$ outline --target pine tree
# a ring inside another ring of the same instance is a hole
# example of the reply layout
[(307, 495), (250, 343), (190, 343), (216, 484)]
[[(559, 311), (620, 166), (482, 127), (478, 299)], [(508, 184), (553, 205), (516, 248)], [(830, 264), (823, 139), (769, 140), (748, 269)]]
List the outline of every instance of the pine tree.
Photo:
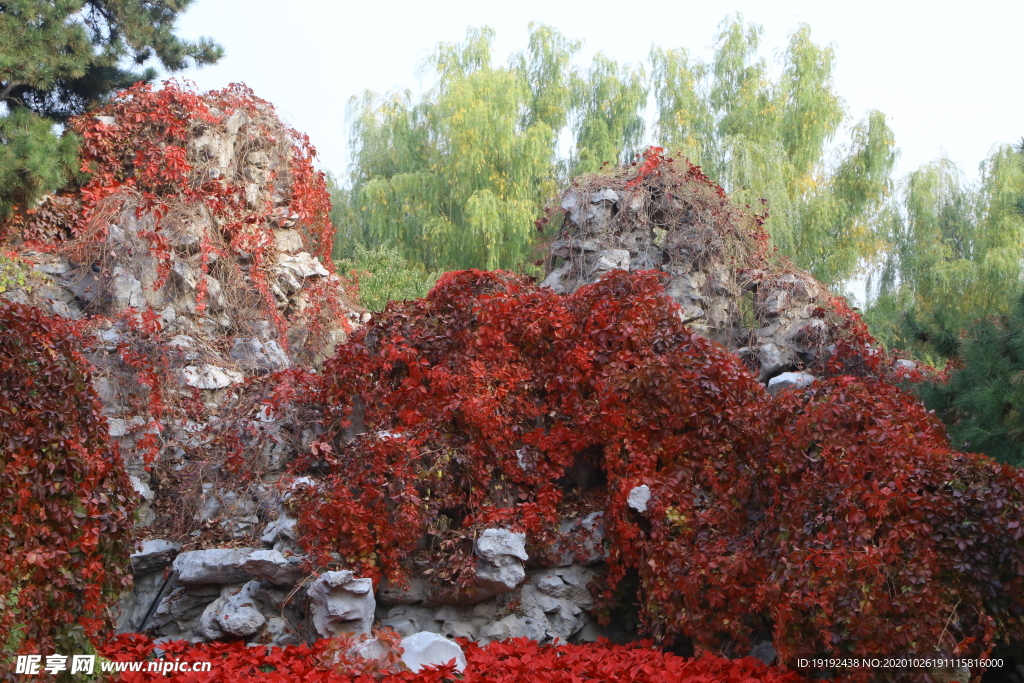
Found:
[(934, 409), (946, 423), (955, 446), (963, 450), (984, 453), (1000, 461), (1024, 467), (1024, 297), (1017, 300), (1007, 315), (984, 319), (975, 323), (957, 346), (962, 366), (951, 373), (947, 383), (929, 383), (918, 390), (928, 409)]
[(191, 66), (216, 63), (223, 51), (207, 37), (191, 43), (174, 35), (174, 22), (193, 0), (1, 0), (0, 5), (0, 98), (5, 110), (0, 112), (0, 218), (16, 205), (29, 206), (41, 196), (60, 187), (73, 168), (75, 140), (60, 137), (53, 128), (115, 91), (136, 82), (152, 80), (157, 74), (155, 67), (142, 68), (153, 58), (165, 69), (172, 72)]

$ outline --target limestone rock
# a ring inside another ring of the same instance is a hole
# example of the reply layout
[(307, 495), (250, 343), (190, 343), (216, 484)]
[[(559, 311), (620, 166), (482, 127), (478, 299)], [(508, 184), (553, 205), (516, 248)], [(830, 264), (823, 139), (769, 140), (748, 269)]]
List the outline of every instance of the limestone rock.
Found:
[(627, 498), (627, 505), (638, 512), (642, 513), (646, 511), (649, 502), (651, 498), (651, 492), (649, 486), (645, 485), (640, 485), (631, 489)]
[(241, 567), (254, 549), (217, 548), (205, 550), (191, 551), (179, 554), (174, 560), (173, 567), (178, 573), (178, 580), (183, 584), (228, 584), (245, 582), (253, 578)]
[(235, 338), (229, 354), (231, 358), (241, 361), (253, 367), (274, 371), (287, 368), (290, 364), (287, 354), (283, 351), (277, 342), (273, 340), (263, 341), (257, 338)]
[(250, 553), (240, 567), (250, 575), (267, 581), (272, 584), (282, 586), (293, 585), (300, 580), (303, 574), (302, 565), (302, 558), (296, 556), (286, 557), (276, 550), (257, 550)]
[(131, 555), (132, 573), (137, 576), (157, 571), (170, 564), (178, 553), (181, 545), (162, 539), (143, 541), (142, 549)]
[(404, 587), (395, 584), (384, 578), (378, 588), (376, 598), (378, 604), (387, 606), (404, 605), (413, 605), (425, 602), (430, 599), (430, 584), (423, 576), (410, 576), (407, 580), (408, 585)]
[(443, 624), (436, 619), (438, 612), (437, 608), (432, 608), (420, 606), (401, 605), (392, 608), (387, 612), (387, 616), (381, 621), (382, 625), (393, 628), (403, 636), (422, 631), (429, 631), (435, 633), (440, 633)]
[(525, 549), (525, 534), (511, 532), (505, 529), (485, 529), (477, 539), (475, 546), (475, 551), (480, 560), (477, 567), (477, 584), (474, 599), (481, 600), (500, 594), (510, 592), (524, 580), (526, 575), (523, 563), (529, 559)]
[(134, 490), (143, 501), (154, 501), (155, 495), (150, 487), (138, 477), (134, 475), (129, 475), (129, 480)]
[(497, 621), (485, 624), (481, 631), (481, 635), (492, 641), (499, 641), (514, 638), (527, 638), (537, 641), (543, 641), (547, 634), (547, 622), (528, 615), (510, 614)]
[[(197, 628), (200, 619), (206, 608), (221, 592), (219, 588), (215, 588), (215, 592), (212, 596), (193, 594), (186, 586), (175, 586), (161, 601), (147, 625), (147, 630), (151, 628), (158, 631), (173, 632), (181, 632)], [(139, 623), (134, 624), (136, 629), (141, 628), (143, 615), (139, 617)], [(160, 576), (154, 574), (150, 576)]]
[(628, 270), (631, 258), (629, 250), (617, 249), (612, 249), (601, 252), (591, 271), (595, 275), (602, 274), (615, 269)]
[(603, 543), (605, 535), (604, 520), (604, 511), (598, 511), (588, 514), (579, 520), (573, 519), (563, 520), (559, 526), (559, 531), (565, 536), (565, 541), (558, 542), (554, 550), (560, 566), (568, 566), (576, 563), (584, 565), (590, 565), (605, 560), (607, 553)]
[(767, 382), (769, 378), (774, 376), (787, 367), (792, 365), (793, 359), (791, 350), (787, 349), (784, 350), (774, 343), (766, 343), (758, 347), (757, 356), (760, 367), (760, 371), (758, 381), (762, 382)]
[(619, 198), (618, 194), (614, 189), (605, 187), (607, 188), (602, 188), (598, 191), (591, 194), (590, 198), (590, 202), (594, 204), (605, 202), (617, 202)]
[(161, 590), (165, 588), (165, 582), (163, 574), (155, 571), (137, 572), (133, 569), (134, 576), (131, 589), (123, 594), (118, 606), (118, 615), (115, 626), (116, 633), (137, 632)]
[(236, 636), (250, 636), (262, 629), (266, 620), (257, 608), (252, 594), (259, 586), (259, 582), (251, 581), (243, 586), (238, 592), (225, 598), (216, 619), (217, 624), (224, 632)]
[(587, 586), (596, 574), (596, 570), (578, 565), (562, 568), (553, 568), (542, 571), (531, 577), (531, 584), (535, 586), (539, 592), (554, 598), (568, 600), (584, 609), (588, 609), (593, 605), (594, 599)]
[(508, 564), (516, 559), (526, 562), (529, 558), (525, 550), (525, 534), (512, 532), (505, 529), (485, 529), (476, 540), (475, 549), (477, 556), (495, 565)]
[(111, 294), (113, 301), (113, 310), (117, 312), (129, 308), (139, 308), (144, 304), (142, 284), (135, 276), (115, 267), (111, 288)]
[(232, 384), (244, 382), (244, 377), (241, 373), (208, 364), (204, 364), (200, 366), (185, 366), (181, 371), (183, 381), (186, 386), (212, 390), (225, 388)]
[(310, 613), (316, 633), (325, 638), (347, 632), (362, 633), (369, 633), (374, 619), (375, 601), (372, 588), (372, 581), (367, 578), (355, 578), (351, 570), (325, 572), (311, 584), (308, 592), (310, 599)]
[(403, 663), (414, 673), (418, 672), (426, 666), (437, 666), (455, 659), (456, 671), (463, 672), (466, 666), (466, 659), (461, 647), (456, 643), (437, 634), (424, 631), (407, 636), (402, 639), (400, 644), (403, 650), (402, 659)]
[(224, 598), (219, 598), (207, 606), (200, 617), (199, 628), (204, 637), (211, 641), (221, 639), (226, 635), (218, 622), (217, 618), (224, 603)]
[(297, 520), (286, 515), (282, 514), (267, 525), (261, 538), (262, 542), (273, 545), (278, 542), (282, 538), (293, 541), (297, 540), (296, 528)]
[(289, 271), (295, 276), (299, 278), (320, 277), (327, 277), (329, 273), (316, 258), (312, 256), (307, 252), (300, 252), (293, 255), (283, 255), (279, 257), (278, 262), (279, 270)]
[(542, 282), (540, 286), (549, 288), (557, 294), (563, 294), (568, 293), (569, 289), (565, 281), (569, 276), (571, 271), (572, 263), (568, 261), (559, 267), (551, 271)]
[(756, 643), (752, 648), (750, 652), (750, 656), (761, 661), (766, 665), (771, 666), (777, 658), (777, 654), (771, 640), (763, 640)]
[(298, 231), (293, 229), (278, 229), (274, 231), (274, 243), (277, 250), (284, 254), (295, 254), (302, 251), (303, 245), (302, 237)]
[(810, 385), (817, 379), (808, 372), (785, 372), (769, 380), (767, 389), (773, 396), (784, 389), (793, 388), (802, 388)]
[(282, 647), (299, 644), (299, 639), (289, 628), (286, 620), (278, 616), (267, 618), (266, 631), (270, 638), (271, 644), (278, 647)]
[(563, 258), (571, 258), (574, 254), (599, 251), (601, 247), (599, 242), (595, 240), (573, 239), (566, 239), (564, 240), (557, 240), (551, 244), (550, 250), (553, 255)]
[(892, 366), (894, 370), (908, 372), (918, 369), (918, 364), (912, 360), (904, 359), (898, 359), (894, 361), (893, 366)]

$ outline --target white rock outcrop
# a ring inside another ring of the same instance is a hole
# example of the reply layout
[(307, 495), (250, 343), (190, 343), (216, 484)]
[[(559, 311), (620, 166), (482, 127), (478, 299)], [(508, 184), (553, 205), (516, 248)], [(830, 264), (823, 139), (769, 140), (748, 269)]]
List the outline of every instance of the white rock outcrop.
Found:
[(646, 511), (651, 497), (651, 492), (649, 486), (645, 485), (640, 485), (631, 489), (627, 497), (627, 505), (638, 512), (642, 513)]
[(475, 545), (475, 551), (478, 557), (476, 599), (481, 600), (512, 591), (527, 577), (523, 563), (529, 559), (525, 549), (525, 534), (516, 533), (503, 529), (485, 529), (477, 539)]
[(768, 390), (773, 396), (784, 389), (792, 388), (797, 389), (806, 387), (813, 383), (816, 379), (815, 375), (805, 372), (785, 372), (770, 379), (767, 386)]
[(298, 556), (286, 557), (276, 550), (258, 550), (251, 553), (239, 567), (255, 578), (263, 579), (274, 585), (284, 586), (293, 585), (300, 580), (303, 574), (302, 567), (302, 558)]
[(418, 632), (403, 638), (400, 644), (403, 650), (402, 659), (403, 663), (414, 673), (428, 666), (438, 666), (454, 660), (457, 672), (463, 672), (466, 666), (466, 659), (462, 648), (456, 643), (437, 634), (429, 632)]

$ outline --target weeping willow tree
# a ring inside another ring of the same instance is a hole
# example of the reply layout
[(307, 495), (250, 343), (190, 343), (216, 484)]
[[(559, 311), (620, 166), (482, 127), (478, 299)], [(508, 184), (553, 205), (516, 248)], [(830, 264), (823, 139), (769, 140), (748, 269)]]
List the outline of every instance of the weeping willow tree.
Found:
[(925, 404), (945, 421), (955, 446), (964, 450), (983, 452), (1003, 462), (1024, 466), (1024, 260), (1024, 146), (1015, 150), (1007, 146), (998, 148), (984, 163), (979, 183), (967, 183), (959, 169), (945, 158), (929, 164), (910, 174), (902, 184), (899, 200), (887, 212), (889, 242), (874, 281), (875, 300), (865, 313), (869, 326), (886, 345), (937, 366), (953, 360), (948, 380), (914, 385)]
[(874, 279), (875, 298), (866, 315), (874, 331), (885, 343), (936, 365), (959, 355), (963, 332), (977, 321), (1008, 314), (1021, 292), (1024, 240), (1024, 219), (1021, 212), (1021, 199), (1024, 194), (1024, 152), (1005, 146), (998, 148), (982, 165), (982, 177), (977, 185), (967, 184), (961, 171), (947, 159), (932, 162), (911, 173), (902, 184), (899, 203), (890, 206), (886, 218), (888, 244)]
[[(882, 115), (874, 111), (852, 129), (850, 142), (827, 154), (846, 119), (844, 105), (833, 89), (833, 49), (815, 45), (805, 24), (793, 33), (781, 59), (781, 72), (773, 79), (766, 59), (757, 56), (763, 30), (735, 15), (722, 23), (711, 63), (693, 59), (685, 49), (652, 49), (649, 65), (623, 65), (599, 52), (585, 68), (571, 63), (581, 46), (547, 26), (531, 25), (528, 48), (502, 66), (492, 65), (490, 29), (471, 29), (464, 44), (441, 44), (424, 68), (436, 85), (416, 103), (408, 91), (384, 95), (369, 93), (351, 103), (353, 171), (349, 185), (334, 196), (345, 203), (346, 238), (350, 244), (397, 246), (405, 257), (431, 268), (523, 268), (537, 239), (534, 224), (544, 204), (570, 176), (633, 160), (646, 139), (645, 115), (651, 91), (656, 109), (652, 142), (691, 159), (741, 201), (759, 207), (766, 198), (770, 213), (768, 226), (780, 250), (827, 283), (842, 283), (878, 245), (879, 209), (888, 191), (895, 154), (892, 135)], [(557, 142), (566, 133), (572, 142), (568, 155), (559, 156)]]
[(606, 163), (621, 164), (630, 162), (640, 150), (645, 130), (643, 114), (648, 95), (645, 72), (642, 67), (633, 68), (627, 65), (621, 65), (600, 53), (595, 56), (591, 67), (586, 71), (574, 73), (572, 77), (572, 100), (575, 116), (574, 127), (575, 143), (570, 172), (574, 175), (597, 171)]
[(350, 105), (354, 159), (350, 201), (361, 225), (354, 231), (358, 242), (371, 247), (387, 243), (399, 248), (405, 258), (436, 268), (517, 268), (528, 257), (533, 242), (538, 209), (556, 191), (556, 135), (567, 123), (572, 93), (568, 63), (579, 47), (548, 27), (533, 26), (528, 50), (515, 56), (507, 67), (494, 67), (491, 62), (491, 29), (471, 29), (464, 44), (441, 44), (426, 65), (437, 84), (416, 104), (408, 91), (384, 96), (369, 92)]
[(770, 213), (767, 225), (778, 249), (826, 283), (839, 284), (851, 277), (863, 259), (877, 250), (881, 242), (878, 226), (896, 156), (894, 138), (881, 113), (872, 111), (852, 129), (849, 143), (829, 152), (832, 141), (847, 118), (843, 101), (833, 90), (834, 51), (811, 42), (810, 28), (803, 24), (793, 33), (781, 58), (781, 76), (772, 80), (766, 59), (757, 57), (763, 30), (736, 15), (723, 21), (711, 63), (693, 58), (686, 49), (653, 49), (650, 56), (657, 113), (655, 130), (661, 143), (675, 153), (689, 158), (725, 186), (735, 199), (753, 205), (766, 198)]

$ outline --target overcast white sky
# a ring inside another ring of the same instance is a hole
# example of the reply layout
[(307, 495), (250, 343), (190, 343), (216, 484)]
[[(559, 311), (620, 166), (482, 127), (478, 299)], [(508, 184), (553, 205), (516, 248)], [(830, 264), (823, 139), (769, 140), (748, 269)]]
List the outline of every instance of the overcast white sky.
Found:
[(325, 168), (341, 176), (347, 169), (347, 127), (343, 116), (349, 98), (368, 89), (383, 92), (397, 88), (420, 88), (414, 68), (438, 43), (463, 41), (467, 27), (486, 25), (496, 29), (495, 62), (503, 65), (510, 54), (524, 48), (530, 21), (552, 25), (568, 37), (585, 41), (581, 64), (599, 50), (620, 61), (643, 61), (652, 46), (683, 47), (706, 60), (719, 22), (732, 11), (766, 27), (761, 52), (771, 59), (801, 21), (810, 24), (815, 43), (834, 43), (837, 59), (836, 86), (854, 120), (873, 108), (886, 112), (902, 153), (897, 172), (901, 175), (944, 154), (960, 165), (971, 179), (994, 144), (1018, 142), (1024, 134), (1024, 87), (1019, 79), (1024, 61), (1024, 3), (1018, 1), (928, 2), (861, 0), (854, 2), (783, 0), (696, 2), (685, 0), (606, 1), (524, 0), (493, 2), (451, 0), (335, 2), (310, 0), (197, 0), (178, 25), (184, 37), (210, 36), (224, 46), (227, 54), (218, 65), (184, 73), (204, 90), (242, 81), (275, 105), (288, 123), (309, 135)]

